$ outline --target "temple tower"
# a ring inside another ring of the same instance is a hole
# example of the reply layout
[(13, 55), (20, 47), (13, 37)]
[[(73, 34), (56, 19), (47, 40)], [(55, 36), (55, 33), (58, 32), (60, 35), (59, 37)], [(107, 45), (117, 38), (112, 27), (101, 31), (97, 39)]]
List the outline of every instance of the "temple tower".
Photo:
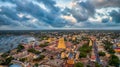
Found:
[(89, 41), (89, 46), (92, 46), (93, 44), (92, 40)]
[(66, 49), (66, 44), (65, 46), (64, 38), (60, 38), (58, 44), (57, 48)]

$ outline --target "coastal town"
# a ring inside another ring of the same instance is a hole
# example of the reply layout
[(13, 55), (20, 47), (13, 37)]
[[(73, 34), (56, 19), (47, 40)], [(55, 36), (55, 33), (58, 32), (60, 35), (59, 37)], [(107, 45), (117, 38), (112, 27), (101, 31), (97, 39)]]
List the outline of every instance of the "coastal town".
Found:
[(27, 43), (26, 44), (23, 39), (21, 42), (17, 45), (17, 47), (5, 52), (1, 52), (0, 55), (0, 67), (120, 67), (120, 33), (108, 32), (87, 32), (82, 31), (78, 32), (43, 32), (37, 33), (31, 32), (27, 35), (32, 36), (36, 39), (33, 39)]

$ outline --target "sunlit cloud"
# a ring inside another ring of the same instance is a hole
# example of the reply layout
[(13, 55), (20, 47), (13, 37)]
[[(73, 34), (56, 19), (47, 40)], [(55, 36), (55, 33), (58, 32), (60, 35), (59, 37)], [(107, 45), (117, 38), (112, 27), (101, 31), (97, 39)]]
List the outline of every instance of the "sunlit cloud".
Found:
[(66, 20), (73, 22), (71, 23), (76, 23), (78, 21), (71, 15), (69, 16), (60, 16)]

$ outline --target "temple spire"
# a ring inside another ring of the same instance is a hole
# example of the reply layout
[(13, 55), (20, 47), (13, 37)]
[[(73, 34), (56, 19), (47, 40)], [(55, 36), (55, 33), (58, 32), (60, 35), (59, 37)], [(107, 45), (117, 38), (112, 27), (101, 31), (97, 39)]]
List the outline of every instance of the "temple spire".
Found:
[(92, 40), (89, 41), (89, 46), (92, 46), (93, 44)]
[(65, 46), (64, 38), (60, 38), (59, 41), (57, 48), (66, 49), (66, 44)]

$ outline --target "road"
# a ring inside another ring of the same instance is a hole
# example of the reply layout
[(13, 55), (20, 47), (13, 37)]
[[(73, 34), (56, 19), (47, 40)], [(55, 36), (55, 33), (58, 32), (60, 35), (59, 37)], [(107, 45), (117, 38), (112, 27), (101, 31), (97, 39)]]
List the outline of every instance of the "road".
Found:
[(96, 57), (96, 61), (100, 64), (101, 64), (100, 58), (98, 53), (98, 49), (96, 41), (94, 41), (93, 44), (94, 52)]

